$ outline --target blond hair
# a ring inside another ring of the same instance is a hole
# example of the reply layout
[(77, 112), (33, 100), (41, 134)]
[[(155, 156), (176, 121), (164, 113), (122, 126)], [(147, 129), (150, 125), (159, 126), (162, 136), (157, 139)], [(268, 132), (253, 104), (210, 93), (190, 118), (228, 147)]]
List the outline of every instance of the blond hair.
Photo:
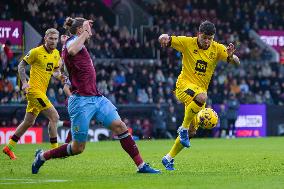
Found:
[(46, 30), (45, 35), (46, 36), (50, 34), (55, 34), (59, 35), (59, 31), (56, 29), (54, 28), (50, 28)]

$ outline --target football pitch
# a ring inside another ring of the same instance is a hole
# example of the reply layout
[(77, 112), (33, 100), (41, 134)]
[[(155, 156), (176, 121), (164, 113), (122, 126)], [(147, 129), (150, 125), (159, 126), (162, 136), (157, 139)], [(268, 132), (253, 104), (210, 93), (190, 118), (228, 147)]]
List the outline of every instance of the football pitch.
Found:
[(197, 188), (199, 189), (216, 188), (220, 189), (227, 188), (232, 189), (239, 188), (241, 189), (284, 188), (284, 137), (277, 138), (237, 139), (192, 139), (192, 146), (188, 149), (182, 151), (175, 159), (175, 166), (177, 170), (170, 172), (165, 170), (161, 163), (161, 159), (169, 150), (174, 141), (168, 140), (137, 141), (137, 143), (146, 162), (149, 162), (153, 167), (161, 169), (163, 173), (154, 175), (137, 174), (135, 165), (130, 158), (121, 148), (119, 141), (111, 141), (95, 143), (88, 143), (85, 152), (80, 155), (65, 159), (60, 159), (48, 161), (40, 170), (39, 174), (35, 175), (31, 175), (31, 166), (35, 149), (40, 148), (47, 149), (50, 144), (30, 145), (17, 145), (16, 150), (17, 160), (11, 161), (1, 153), (0, 158), (0, 189), (18, 189), (22, 188), (31, 189), (37, 188), (41, 189), (98, 188), (109, 188), (114, 189), (118, 188), (129, 189), (141, 188), (146, 189), (168, 188), (181, 189), (188, 188), (193, 189)]

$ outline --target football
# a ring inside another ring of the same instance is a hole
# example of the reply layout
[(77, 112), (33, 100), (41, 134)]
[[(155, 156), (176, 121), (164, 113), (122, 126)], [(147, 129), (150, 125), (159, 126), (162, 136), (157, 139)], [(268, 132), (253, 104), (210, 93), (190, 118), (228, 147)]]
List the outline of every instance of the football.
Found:
[(211, 129), (215, 127), (216, 127), (216, 126), (218, 122), (218, 117), (217, 113), (212, 109), (210, 108), (206, 108), (202, 110), (198, 113), (197, 117), (198, 121), (198, 122), (201, 128), (207, 129)]

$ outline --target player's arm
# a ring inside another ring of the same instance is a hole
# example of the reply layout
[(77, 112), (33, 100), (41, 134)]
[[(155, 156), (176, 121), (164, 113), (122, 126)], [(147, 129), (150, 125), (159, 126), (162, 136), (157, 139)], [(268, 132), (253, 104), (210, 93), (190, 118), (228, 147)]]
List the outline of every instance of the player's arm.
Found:
[(27, 81), (26, 72), (26, 68), (27, 64), (25, 60), (23, 60), (19, 63), (18, 68), (18, 72), (20, 79), (22, 83), (22, 91), (23, 89), (26, 94), (28, 91), (29, 85)]
[(177, 51), (184, 52), (184, 51), (186, 48), (186, 43), (188, 43), (191, 38), (190, 37), (182, 36), (170, 36), (167, 34), (162, 34), (161, 36), (160, 34), (159, 40), (158, 38), (160, 45), (161, 43), (161, 47), (171, 47), (177, 50)]
[(234, 54), (235, 50), (236, 50), (233, 44), (231, 42), (227, 48), (227, 52), (228, 56), (227, 58), (227, 62), (235, 65), (240, 65), (240, 61), (238, 57)]
[(64, 80), (64, 85), (63, 90), (66, 96), (68, 97), (72, 95), (71, 90), (71, 83), (69, 79), (70, 78), (66, 78), (65, 82)]
[(239, 65), (240, 64), (240, 60), (239, 59), (234, 53), (236, 49), (235, 48), (233, 44), (231, 42), (227, 48), (223, 45), (221, 44), (220, 43), (218, 48), (219, 54), (219, 60), (230, 63), (235, 65)]
[(64, 81), (67, 77), (63, 74), (62, 74), (61, 70), (63, 66), (63, 61), (62, 63), (61, 57), (58, 62), (57, 67), (54, 68), (54, 71), (52, 75), (57, 79)]
[(26, 94), (28, 91), (29, 85), (27, 81), (28, 78), (26, 74), (26, 70), (27, 64), (33, 65), (35, 63), (37, 55), (37, 50), (35, 49), (31, 49), (28, 53), (19, 64), (18, 67), (18, 72), (20, 79), (22, 83), (22, 89)]
[(53, 73), (53, 77), (54, 77), (59, 80), (63, 81), (68, 77), (66, 76), (65, 75), (61, 73), (60, 68), (59, 67), (55, 69)]
[(70, 88), (70, 85), (68, 84), (64, 84), (63, 90), (66, 96), (68, 97), (72, 95)]
[(86, 40), (90, 38), (92, 35), (91, 29), (92, 21), (90, 20), (86, 20), (88, 21), (84, 21), (83, 26), (83, 30), (84, 30), (76, 40), (72, 41), (68, 41), (66, 45), (68, 53), (73, 56), (77, 54), (82, 48)]

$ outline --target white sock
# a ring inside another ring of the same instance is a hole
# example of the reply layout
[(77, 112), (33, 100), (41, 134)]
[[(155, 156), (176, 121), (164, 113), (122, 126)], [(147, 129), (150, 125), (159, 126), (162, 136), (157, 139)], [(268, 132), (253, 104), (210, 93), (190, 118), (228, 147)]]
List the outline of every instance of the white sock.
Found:
[(169, 161), (171, 161), (173, 158), (168, 154), (164, 157)]
[(61, 121), (59, 120), (56, 125), (58, 127), (56, 128), (61, 127), (63, 126), (63, 121)]
[(141, 163), (138, 167), (138, 169), (140, 169), (144, 166), (145, 162)]
[(43, 155), (43, 153), (40, 154), (40, 158), (42, 161), (46, 161), (46, 160)]

